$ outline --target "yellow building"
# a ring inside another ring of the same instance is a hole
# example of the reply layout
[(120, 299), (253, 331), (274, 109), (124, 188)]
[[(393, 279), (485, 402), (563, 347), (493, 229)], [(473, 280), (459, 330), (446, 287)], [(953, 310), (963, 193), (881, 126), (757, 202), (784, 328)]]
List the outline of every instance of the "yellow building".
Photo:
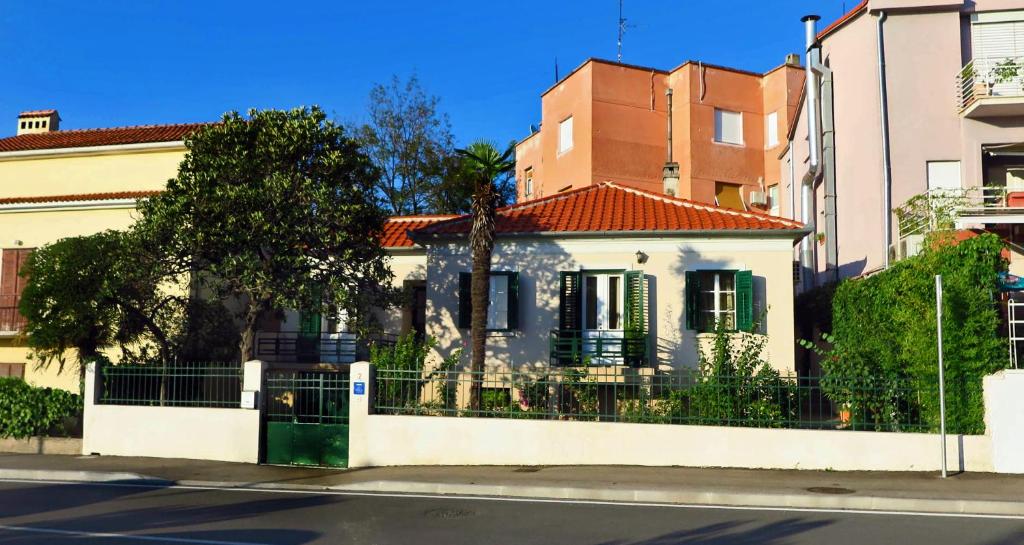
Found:
[(174, 177), (185, 152), (183, 138), (203, 124), (159, 125), (59, 131), (60, 118), (56, 110), (22, 112), (17, 119), (17, 135), (0, 139), (0, 316), (0, 376), (22, 376), (31, 384), (78, 390), (78, 376), (73, 370), (58, 374), (56, 364), (42, 370), (30, 358), (21, 333), (23, 322), (16, 309), (24, 281), (18, 275), (18, 269), (32, 249), (65, 237), (91, 234), (110, 229), (124, 229), (134, 221), (137, 201), (163, 189), (167, 180)]

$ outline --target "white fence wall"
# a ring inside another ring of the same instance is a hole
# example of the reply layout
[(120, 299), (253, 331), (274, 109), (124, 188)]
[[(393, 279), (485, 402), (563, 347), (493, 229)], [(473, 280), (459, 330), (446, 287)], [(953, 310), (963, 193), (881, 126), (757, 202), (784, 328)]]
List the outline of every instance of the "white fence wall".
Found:
[[(260, 411), (236, 408), (162, 407), (96, 404), (96, 364), (87, 366), (82, 454), (179, 458), (259, 463)], [(260, 362), (246, 362), (243, 389), (258, 389), (263, 366)]]
[[(350, 467), (410, 465), (625, 465), (881, 471), (936, 471), (941, 466), (940, 441), (938, 434), (776, 429), (700, 426), (417, 416), (367, 415), (368, 397), (352, 395), (350, 430)], [(978, 436), (947, 436), (947, 462), (949, 469), (982, 472), (1011, 470), (1011, 465), (993, 466), (993, 434)], [(1007, 371), (994, 376), (1005, 376), (1006, 387), (992, 396), (1013, 398), (1019, 410), (1024, 410), (1024, 397), (1012, 392), (1024, 392), (1024, 372)], [(1024, 443), (1024, 433), (1011, 433), (1003, 428), (1024, 431), (1024, 413), (1012, 420), (1001, 418), (993, 430), (1001, 441), (1007, 435)], [(370, 376), (369, 365), (358, 363), (352, 366), (352, 381)], [(1001, 407), (1001, 401), (987, 399), (987, 407)]]

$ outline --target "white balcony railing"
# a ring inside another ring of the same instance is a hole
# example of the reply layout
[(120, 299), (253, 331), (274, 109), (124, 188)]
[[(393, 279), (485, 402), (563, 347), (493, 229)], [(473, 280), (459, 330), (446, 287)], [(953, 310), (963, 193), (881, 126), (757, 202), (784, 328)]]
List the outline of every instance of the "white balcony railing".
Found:
[(956, 78), (956, 95), (957, 105), (960, 111), (965, 110), (978, 100), (990, 97), (1024, 97), (1024, 58), (1008, 57), (998, 57), (994, 58), (977, 58), (967, 63), (961, 70)]
[(966, 217), (994, 217), (1015, 214), (1024, 214), (1024, 187), (1002, 186), (987, 186), (959, 189), (934, 189), (909, 199), (905, 204), (895, 210), (898, 219), (901, 239), (914, 235), (925, 234), (934, 230), (954, 228), (958, 219)]

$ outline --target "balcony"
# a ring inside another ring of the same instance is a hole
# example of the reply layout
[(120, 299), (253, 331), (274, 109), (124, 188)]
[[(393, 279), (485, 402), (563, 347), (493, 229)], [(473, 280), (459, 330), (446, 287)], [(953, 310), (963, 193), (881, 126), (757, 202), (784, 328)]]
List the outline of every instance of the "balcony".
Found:
[(19, 312), (17, 306), (4, 306), (0, 308), (0, 337), (11, 337), (20, 334), (24, 329), (26, 324), (26, 320)]
[(256, 343), (256, 357), (270, 362), (307, 363), (351, 363), (368, 357), (370, 345), (395, 345), (398, 335), (385, 333), (364, 337), (349, 332), (327, 333), (311, 336), (295, 331), (280, 331), (276, 332), (258, 332)]
[(1024, 187), (991, 186), (969, 188), (930, 190), (909, 200), (902, 206), (895, 210), (898, 220), (900, 240), (913, 240), (935, 230), (946, 229), (962, 229), (974, 225), (1009, 224), (1024, 224)]
[(625, 365), (631, 367), (639, 367), (648, 364), (648, 339), (645, 333), (626, 330), (551, 330), (549, 339), (551, 364), (564, 366), (593, 365)]
[(1015, 116), (1024, 115), (1024, 59), (1008, 57), (974, 59), (963, 67), (956, 78), (956, 99), (958, 108), (962, 116), (969, 118), (982, 118)]

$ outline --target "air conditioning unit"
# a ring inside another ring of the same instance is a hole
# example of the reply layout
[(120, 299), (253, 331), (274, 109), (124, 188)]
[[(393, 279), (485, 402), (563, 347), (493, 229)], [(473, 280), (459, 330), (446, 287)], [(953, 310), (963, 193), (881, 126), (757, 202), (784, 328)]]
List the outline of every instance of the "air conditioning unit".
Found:
[(923, 247), (924, 239), (924, 235), (918, 234), (916, 235), (910, 235), (901, 239), (897, 242), (889, 246), (889, 261), (894, 262), (918, 255)]
[(757, 206), (766, 207), (768, 203), (766, 193), (761, 191), (751, 191), (749, 194), (749, 203), (753, 206)]

